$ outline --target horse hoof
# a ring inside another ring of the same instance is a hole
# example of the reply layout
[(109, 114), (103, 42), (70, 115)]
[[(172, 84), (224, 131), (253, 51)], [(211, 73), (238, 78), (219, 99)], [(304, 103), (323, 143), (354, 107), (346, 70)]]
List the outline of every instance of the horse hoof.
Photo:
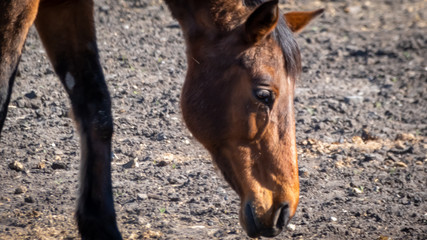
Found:
[(122, 240), (122, 237), (119, 231), (116, 223), (115, 216), (105, 216), (97, 217), (77, 216), (78, 227), (82, 238), (82, 240)]

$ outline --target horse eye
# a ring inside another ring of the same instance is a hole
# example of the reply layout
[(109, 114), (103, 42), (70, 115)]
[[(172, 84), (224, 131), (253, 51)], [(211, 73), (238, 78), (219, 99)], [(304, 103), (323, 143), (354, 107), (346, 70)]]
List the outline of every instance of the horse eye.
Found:
[(254, 94), (257, 99), (265, 104), (270, 105), (273, 103), (274, 99), (274, 95), (272, 91), (264, 89), (256, 89), (254, 92)]

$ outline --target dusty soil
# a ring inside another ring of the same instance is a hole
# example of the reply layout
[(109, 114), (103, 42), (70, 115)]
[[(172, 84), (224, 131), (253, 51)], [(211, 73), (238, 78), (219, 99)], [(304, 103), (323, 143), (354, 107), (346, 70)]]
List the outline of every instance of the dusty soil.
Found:
[[(299, 209), (287, 231), (276, 239), (427, 239), (427, 62), (427, 5), (424, 0), (330, 1), (299, 0), (281, 4), (283, 10), (310, 10), (325, 7), (326, 13), (297, 37), (303, 56), (303, 73), (296, 89), (297, 136), (299, 151), (301, 194)], [(238, 198), (214, 168), (207, 153), (192, 137), (182, 123), (178, 101), (186, 67), (182, 34), (161, 1), (96, 0), (96, 16), (100, 53), (107, 81), (112, 95), (115, 126), (113, 166), (113, 183), (119, 226), (125, 239), (157, 238), (164, 239), (246, 239), (245, 235), (238, 222)], [(27, 40), (0, 145), (0, 239), (74, 239), (78, 237), (73, 218), (78, 180), (79, 159), (78, 136), (68, 115), (69, 102), (47, 59), (36, 32), (32, 29)]]

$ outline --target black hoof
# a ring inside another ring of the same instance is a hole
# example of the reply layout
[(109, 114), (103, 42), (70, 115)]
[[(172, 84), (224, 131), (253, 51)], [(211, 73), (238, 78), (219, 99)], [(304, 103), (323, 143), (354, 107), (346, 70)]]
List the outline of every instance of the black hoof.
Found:
[(115, 216), (84, 216), (78, 213), (76, 215), (78, 226), (79, 231), (83, 240), (121, 240), (122, 238), (117, 226)]

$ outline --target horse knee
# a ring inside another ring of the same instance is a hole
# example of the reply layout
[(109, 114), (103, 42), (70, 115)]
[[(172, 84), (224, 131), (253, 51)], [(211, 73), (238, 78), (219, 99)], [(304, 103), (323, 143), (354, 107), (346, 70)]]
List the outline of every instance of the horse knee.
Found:
[(73, 104), (73, 109), (71, 115), (75, 123), (78, 130), (81, 134), (87, 135), (88, 133), (95, 137), (99, 138), (101, 140), (108, 141), (111, 139), (113, 132), (113, 121), (111, 113), (111, 104), (95, 104), (87, 103), (85, 104)]
[(104, 140), (110, 140), (112, 136), (113, 132), (113, 122), (110, 110), (100, 110), (98, 111), (97, 111), (91, 125), (94, 132), (97, 136)]

